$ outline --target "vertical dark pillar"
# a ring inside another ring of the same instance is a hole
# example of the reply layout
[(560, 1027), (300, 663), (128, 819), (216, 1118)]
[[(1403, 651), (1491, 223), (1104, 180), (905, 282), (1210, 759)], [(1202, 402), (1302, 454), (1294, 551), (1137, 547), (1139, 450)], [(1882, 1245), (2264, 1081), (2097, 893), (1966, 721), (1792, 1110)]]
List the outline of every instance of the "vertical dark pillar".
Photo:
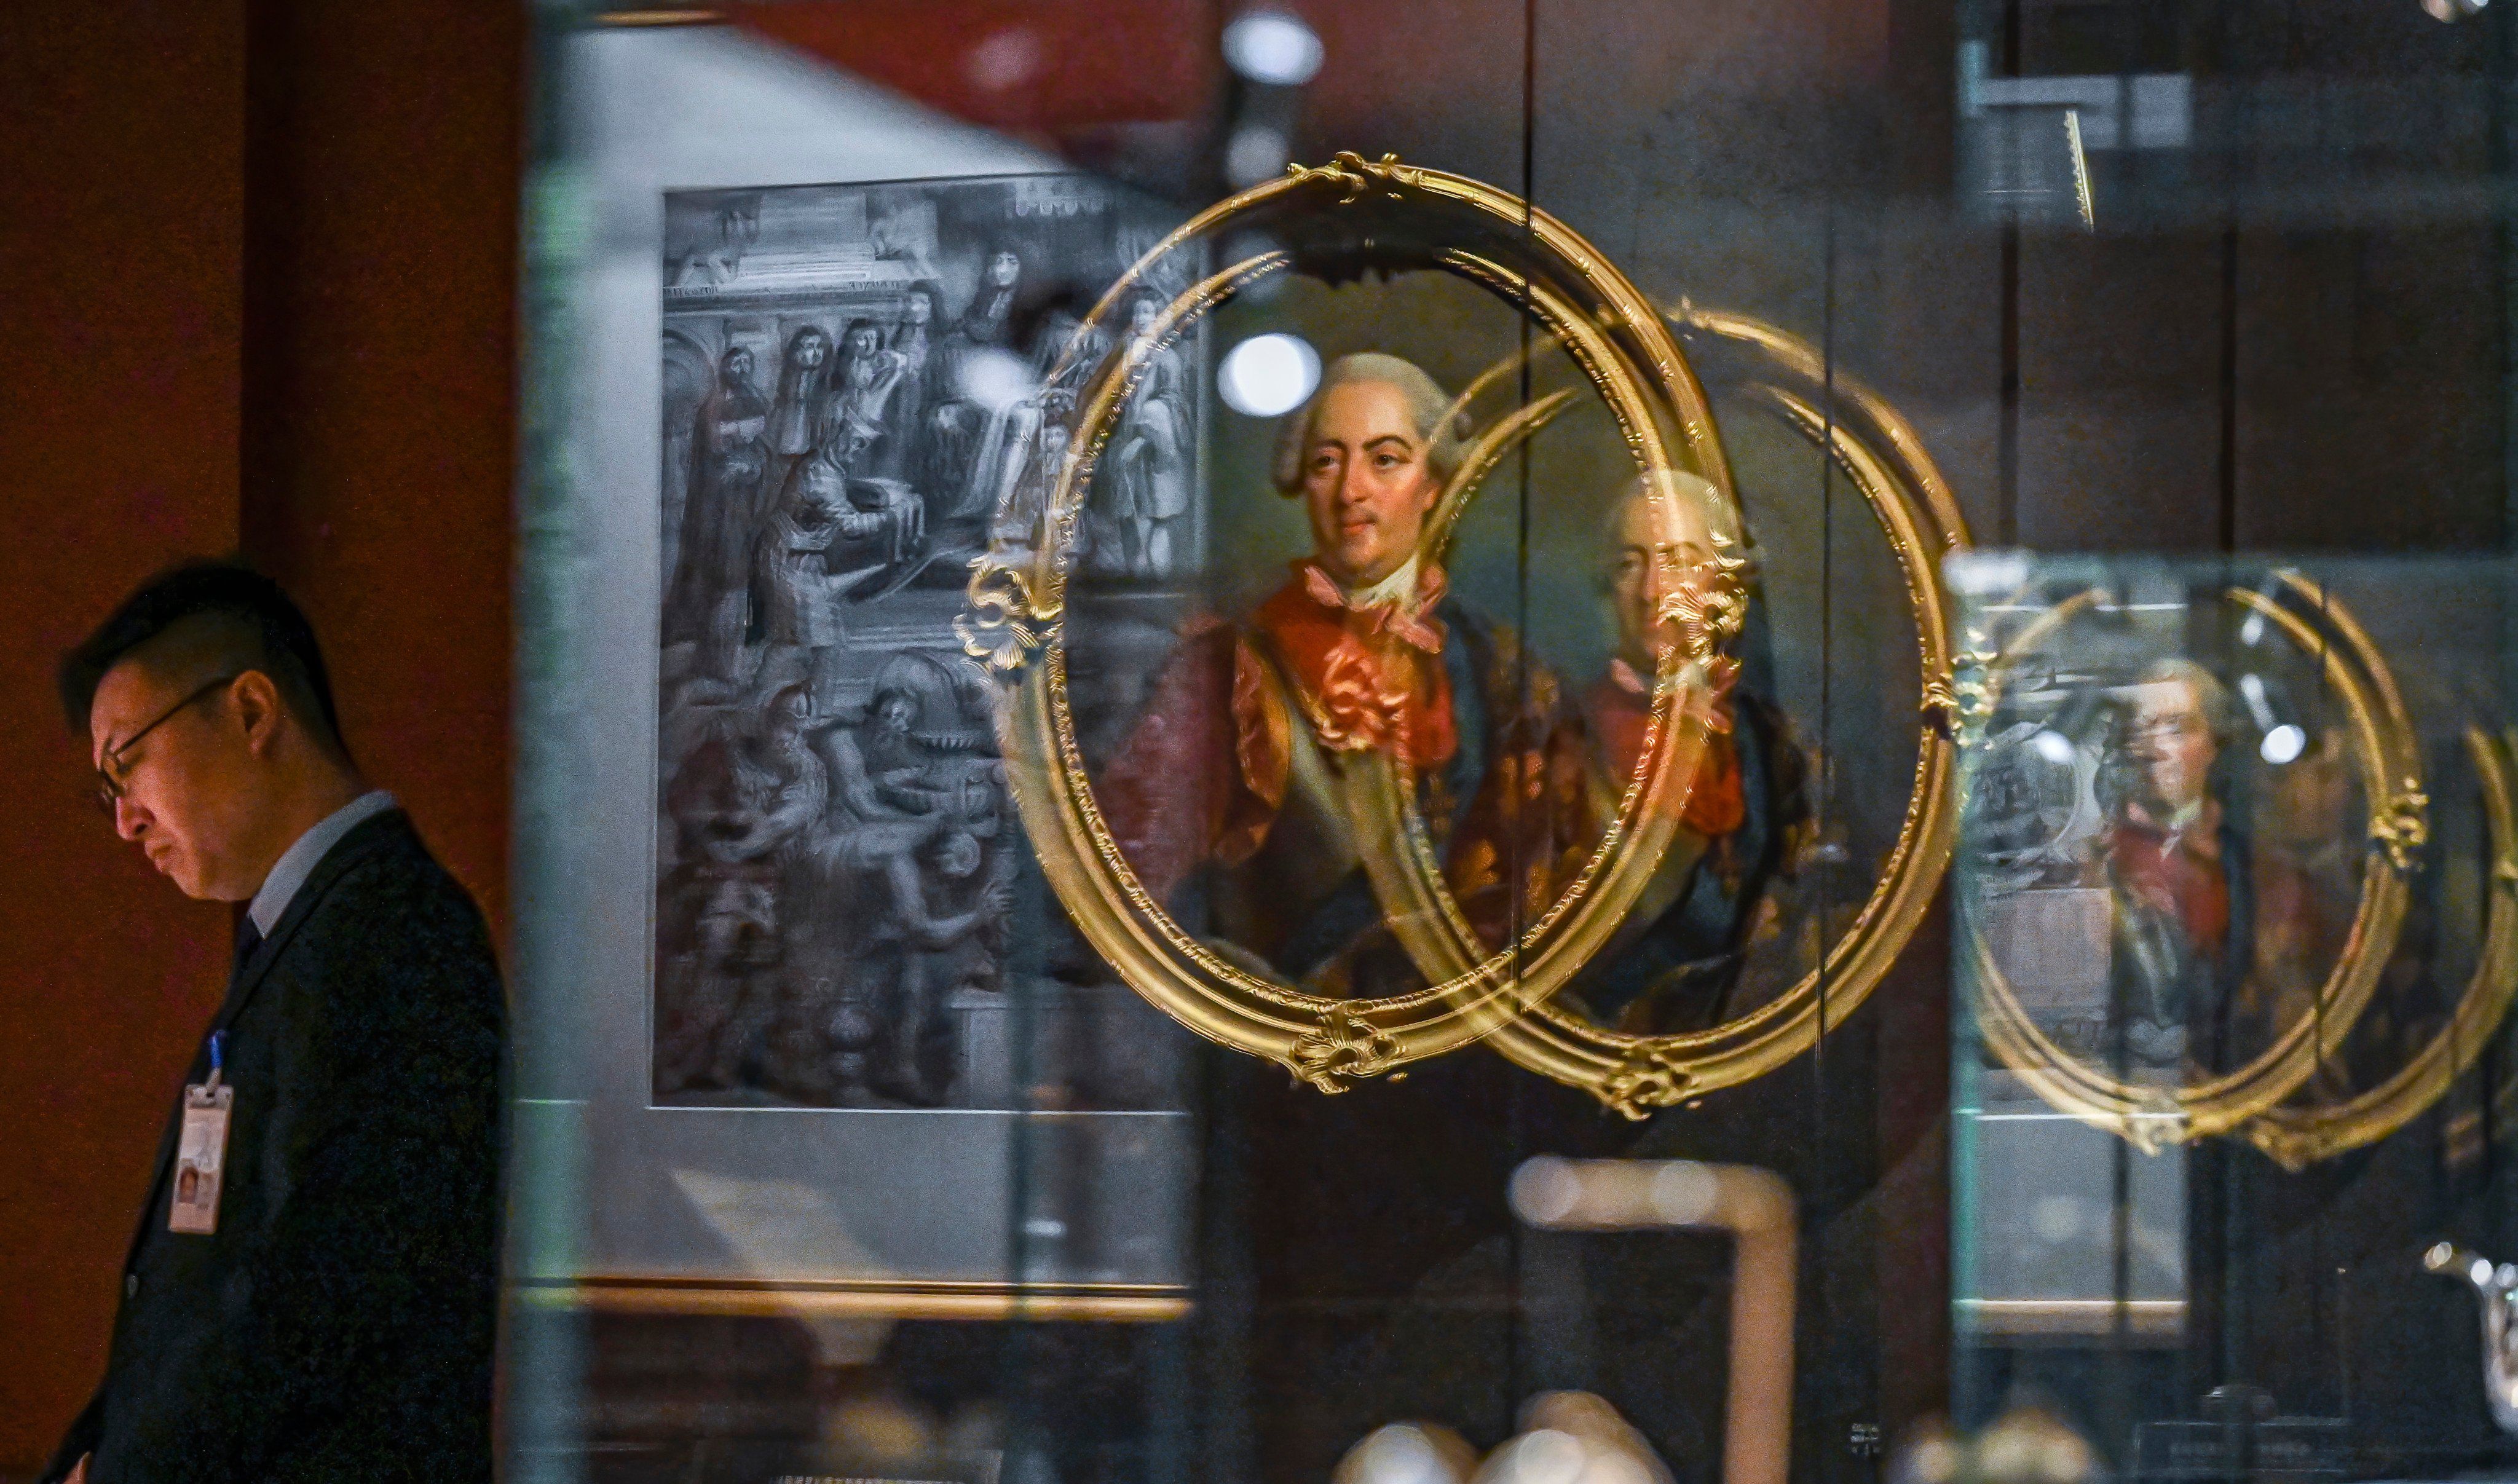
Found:
[(380, 785), (396, 789), (440, 855), (499, 922), (503, 914), (507, 807), (516, 258), (527, 9), (439, 0), (385, 6), (338, 6), (307, 0), (249, 0), (244, 178), (246, 264), (240, 441), (242, 548), (300, 595), (327, 645), (350, 745)]

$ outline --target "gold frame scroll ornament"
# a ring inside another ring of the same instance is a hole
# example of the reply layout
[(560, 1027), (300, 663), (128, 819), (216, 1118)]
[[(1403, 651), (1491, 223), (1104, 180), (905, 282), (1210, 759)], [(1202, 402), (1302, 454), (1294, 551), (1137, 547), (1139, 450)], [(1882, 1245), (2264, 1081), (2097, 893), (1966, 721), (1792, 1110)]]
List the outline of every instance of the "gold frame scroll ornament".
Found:
[[(1096, 304), (1065, 352), (1094, 364), (1062, 363), (1054, 377), (1083, 376), (1073, 436), (1034, 528), (976, 560), (961, 631), (966, 650), (999, 679), (998, 727), (1012, 792), (1045, 874), (1085, 939), (1145, 998), (1208, 1039), (1277, 1062), (1325, 1093), (1475, 1041), (1543, 1001), (1608, 939), (1660, 865), (1707, 736), (1682, 700), (1712, 655), (1663, 643), (1646, 755), (1611, 827), (1555, 904), (1499, 952), (1477, 955), (1411, 994), (1370, 1000), (1310, 994), (1190, 934), (1142, 886), (1099, 810), (1068, 709), (1064, 624), (1073, 549), (1093, 471), (1129, 395), (1152, 359), (1237, 292), (1278, 273), (1300, 273), (1335, 283), (1372, 272), (1438, 271), (1468, 279), (1540, 322), (1534, 328), (1564, 343), (1610, 411), (1639, 470), (1692, 472), (1713, 484), (1725, 515), (1737, 518), (1708, 402), (1659, 313), (1597, 250), (1562, 223), (1501, 190), (1458, 176), (1343, 153), (1327, 167), (1299, 167), (1206, 209), (1155, 246)], [(1385, 753), (1343, 752), (1350, 820), (1384, 918), (1420, 967), (1441, 959), (1461, 915), (1409, 826), (1412, 780)], [(1130, 335), (1124, 310), (1166, 256), (1208, 248), (1233, 259), (1169, 303), (1142, 339)], [(1454, 505), (1494, 458), (1472, 457), (1443, 496)], [(1541, 415), (1533, 407), (1513, 415), (1525, 428)]]
[(1828, 455), (1879, 522), (1904, 577), (1924, 678), (1918, 717), (1920, 743), (1912, 788), (1896, 841), (1868, 900), (1811, 972), (1783, 994), (1740, 1018), (1701, 1031), (1647, 1037), (1607, 1030), (1555, 1003), (1544, 1003), (1489, 1037), (1488, 1044), (1521, 1066), (1594, 1093), (1606, 1106), (1631, 1118), (1763, 1075), (1802, 1054), (1858, 1009), (1901, 952), (1928, 912), (1947, 867), (1956, 824), (1949, 784), (1955, 771), (1953, 653), (1941, 559), (1969, 546), (1967, 527), (1951, 489), (1909, 422), (1878, 394), (1830, 368), (1810, 344), (1753, 318), (1681, 305), (1671, 317), (1683, 345), (1710, 384), (1771, 412)]
[[(2117, 1134), (2147, 1153), (2240, 1129), (2291, 1096), (2341, 1047), (2373, 994), (2401, 931), (2409, 898), (2409, 880), (2430, 836), (2419, 741), (2388, 665), (2369, 636), (2342, 605), (2299, 572), (2282, 571), (2263, 590), (2232, 586), (2224, 596), (2250, 615), (2258, 615), (2322, 667), (2326, 682), (2342, 702), (2370, 815), (2361, 895), (2344, 947), (2309, 1014), (2302, 1016), (2252, 1061), (2228, 1073), (2172, 1088), (2128, 1082), (2066, 1053), (2033, 1024), (1974, 922), (1970, 894), (1963, 894), (1957, 938), (1975, 981), (1975, 1006), (1980, 1034), (1999, 1061), (2057, 1111)], [(1984, 652), (1982, 639), (1970, 635), (1980, 674), (1962, 687), (1969, 758), (1998, 703), (2007, 667), (2079, 612), (2107, 600), (2104, 589), (2092, 587), (2042, 612), (1999, 652)]]

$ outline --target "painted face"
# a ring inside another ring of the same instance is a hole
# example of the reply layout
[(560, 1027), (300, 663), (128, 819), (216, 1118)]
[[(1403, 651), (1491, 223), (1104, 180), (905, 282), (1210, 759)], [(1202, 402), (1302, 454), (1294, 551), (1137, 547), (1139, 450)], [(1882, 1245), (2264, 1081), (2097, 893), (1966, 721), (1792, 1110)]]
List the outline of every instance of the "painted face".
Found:
[(1609, 580), (1610, 602), (1619, 632), (1619, 656), (1648, 676), (1655, 668), (1659, 605), (1673, 582), (1715, 557), (1714, 544), (1703, 510), (1683, 491), (1661, 499), (1639, 491), (1623, 502), (1612, 535)]
[(1386, 382), (1358, 380), (1333, 387), (1314, 409), (1303, 467), (1303, 488), (1319, 560), (1334, 579), (1350, 587), (1370, 586), (1397, 571), (1412, 553), (1441, 488), (1401, 388)]
[(988, 279), (992, 285), (1001, 289), (1014, 287), (1019, 279), (1021, 268), (1020, 258), (1011, 249), (1001, 249), (991, 256), (988, 267)]
[(1137, 300), (1132, 309), (1132, 330), (1137, 337), (1145, 337), (1151, 334), (1161, 307), (1153, 298), (1146, 297)]
[(2208, 771), (2217, 757), (2217, 747), (2195, 688), (2189, 680), (2171, 679), (2138, 686), (2128, 747), (2156, 802), (2174, 812), (2200, 801), (2204, 795)]
[(739, 350), (729, 353), (723, 364), (723, 379), (729, 385), (748, 384), (753, 376), (755, 363), (749, 351)]
[(872, 356), (880, 347), (880, 334), (872, 326), (862, 326), (848, 331), (847, 343), (850, 355), (860, 359)]
[(933, 317), (934, 307), (931, 296), (922, 291), (910, 294), (905, 302), (903, 311), (905, 323), (915, 326), (925, 326), (931, 323)]
[(228, 692), (184, 685), (128, 662), (108, 673), (94, 696), (90, 719), (93, 763), (119, 782), (123, 793), (113, 806), (116, 833), (140, 846), (152, 865), (192, 898), (243, 900), (259, 884), (235, 857), (250, 827), (250, 751)]
[(817, 330), (810, 330), (799, 336), (792, 349), (791, 357), (798, 366), (809, 369), (820, 366), (827, 357), (830, 347), (829, 338)]
[(886, 731), (894, 733), (905, 732), (910, 726), (915, 708), (913, 703), (906, 697), (895, 694), (886, 698), (878, 709), (878, 720)]

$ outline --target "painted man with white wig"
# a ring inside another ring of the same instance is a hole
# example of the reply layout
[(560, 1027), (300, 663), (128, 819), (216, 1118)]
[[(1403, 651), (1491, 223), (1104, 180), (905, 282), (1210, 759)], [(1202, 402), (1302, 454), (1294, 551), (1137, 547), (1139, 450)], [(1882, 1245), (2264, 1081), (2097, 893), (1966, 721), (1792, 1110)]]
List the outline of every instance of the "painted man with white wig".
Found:
[(1279, 589), (1242, 622), (1194, 625), (1159, 678), (1145, 714), (1096, 789), (1106, 815), (1140, 880), (1158, 900), (1196, 885), (1219, 936), (1319, 992), (1360, 996), (1403, 992), (1414, 973), (1384, 931), (1339, 790), (1349, 758), (1381, 752), (1416, 780), (1418, 806), (1443, 854), (1451, 890), (1494, 948), (1514, 918), (1546, 905), (1562, 859), (1579, 857), (1594, 838), (1579, 730), (1553, 675), (1522, 658), (1514, 633), (1459, 601), (1424, 541), (1427, 522), (1464, 449), (1454, 399), (1420, 368), (1398, 357), (1368, 352), (1333, 361), (1310, 402), (1287, 419), (1272, 471), (1279, 491), (1303, 502), (1314, 546)]

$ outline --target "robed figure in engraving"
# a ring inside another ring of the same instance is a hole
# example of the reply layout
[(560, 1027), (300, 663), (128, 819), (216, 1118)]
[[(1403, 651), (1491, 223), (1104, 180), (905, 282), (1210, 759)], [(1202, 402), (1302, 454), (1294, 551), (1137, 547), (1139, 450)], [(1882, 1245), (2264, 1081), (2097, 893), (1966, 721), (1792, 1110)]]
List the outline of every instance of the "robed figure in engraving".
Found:
[(795, 330), (789, 339), (767, 428), (771, 452), (783, 459), (798, 459), (815, 449), (826, 420), (832, 386), (830, 360), (834, 349), (829, 334), (817, 325), (808, 324)]
[(1001, 396), (1014, 388), (996, 389), (982, 360), (991, 355), (1008, 358), (1007, 368), (1027, 349), (1016, 342), (1022, 327), (1019, 315), (1026, 289), (1024, 258), (1011, 242), (994, 244), (982, 258), (980, 281), (961, 315), (933, 347), (925, 393), (929, 406), (917, 483), (928, 495), (933, 520), (959, 519), (988, 510), (987, 499), (994, 491), (992, 452), (1002, 449), (1008, 406), (987, 406), (975, 393), (985, 391)]
[(699, 640), (729, 658), (740, 635), (753, 541), (762, 514), (762, 494), (768, 472), (767, 405), (755, 383), (753, 351), (738, 343), (719, 357), (717, 385), (696, 410), (690, 444), (690, 468), (668, 616), (667, 643)]
[[(1172, 570), (1174, 526), (1189, 507), (1194, 399), (1178, 349), (1167, 347), (1150, 352), (1109, 445), (1113, 451), (1098, 482), (1096, 534), (1104, 545), (1096, 564), (1104, 570), (1144, 578), (1165, 576)], [(1164, 303), (1158, 294), (1140, 294), (1132, 308), (1132, 337), (1142, 342), (1150, 336)]]
[(1420, 548), (1426, 521), (1462, 451), (1452, 399), (1420, 368), (1394, 356), (1361, 353), (1332, 363), (1313, 399), (1286, 423), (1273, 473), (1280, 491), (1304, 502), (1315, 546), (1281, 588), (1243, 621), (1193, 624), (1095, 793), (1123, 852), (1147, 890), (1184, 915), (1203, 907), (1217, 940), (1315, 993), (1372, 998), (1407, 992), (1424, 981), (1385, 926), (1349, 812), (1354, 771), (1379, 753), (1409, 778), (1453, 894), (1493, 952), (1515, 921), (1542, 909), (1597, 833), (1585, 797), (1581, 736), (1551, 674), (1521, 657), (1515, 635), (1453, 595), (1444, 571)]
[(886, 478), (906, 479), (911, 470), (911, 458), (924, 436), (927, 407), (941, 400), (936, 394), (934, 367), (937, 359), (934, 338), (940, 331), (944, 314), (940, 292), (933, 283), (921, 281), (907, 286), (898, 320), (884, 336), (884, 348), (897, 358), (900, 375), (887, 411), (890, 436), (878, 451), (876, 473)]
[(835, 387), (817, 443), (824, 447), (861, 442), (869, 447), (873, 459), (880, 461), (903, 430), (895, 415), (894, 400), (907, 372), (907, 357), (883, 346), (881, 329), (872, 320), (860, 317), (846, 327)]

